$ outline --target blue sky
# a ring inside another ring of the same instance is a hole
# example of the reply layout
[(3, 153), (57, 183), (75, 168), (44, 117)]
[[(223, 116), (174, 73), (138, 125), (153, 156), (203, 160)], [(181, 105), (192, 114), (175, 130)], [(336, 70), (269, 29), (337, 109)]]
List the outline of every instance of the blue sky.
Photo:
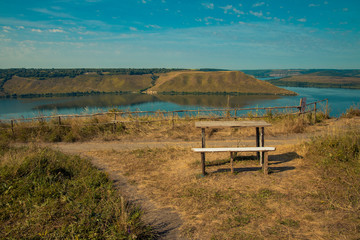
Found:
[(1, 0), (0, 5), (0, 68), (20, 67), (35, 68), (119, 67), (142, 68), (160, 67), (171, 68), (217, 68), (236, 69), (331, 68), (346, 69), (360, 68), (360, 0), (261, 0), (257, 1), (241, 0), (192, 0), (187, 1), (175, 0), (53, 0)]

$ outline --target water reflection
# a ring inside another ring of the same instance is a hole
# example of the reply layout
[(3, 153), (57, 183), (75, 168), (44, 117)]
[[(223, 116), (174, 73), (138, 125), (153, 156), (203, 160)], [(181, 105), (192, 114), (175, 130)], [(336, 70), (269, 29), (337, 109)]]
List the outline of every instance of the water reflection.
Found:
[(57, 109), (82, 108), (88, 107), (91, 108), (108, 108), (122, 106), (130, 106), (144, 103), (160, 101), (154, 96), (145, 94), (125, 94), (121, 95), (109, 94), (104, 94), (102, 95), (96, 95), (86, 96), (72, 97), (66, 98), (66, 102), (54, 102), (50, 104), (45, 104), (37, 106), (36, 109), (45, 110), (53, 109)]
[(183, 106), (196, 106), (216, 108), (217, 107), (229, 107), (233, 108), (246, 106), (269, 100), (279, 99), (281, 97), (270, 95), (250, 95), (236, 96), (214, 95), (201, 95), (197, 96), (193, 95), (164, 95), (130, 94), (118, 95), (106, 94), (104, 95), (99, 95), (75, 97), (66, 98), (58, 102), (53, 102), (37, 106), (33, 109), (44, 110), (74, 108), (86, 108), (84, 107), (96, 108), (127, 107), (141, 104), (157, 102), (168, 102)]
[(122, 110), (134, 111), (138, 110), (145, 111), (155, 111), (159, 110), (168, 111), (208, 109), (229, 107), (232, 108), (255, 107), (296, 106), (298, 106), (301, 97), (307, 97), (307, 103), (329, 98), (330, 116), (338, 116), (352, 105), (360, 106), (360, 90), (346, 89), (339, 89), (286, 87), (286, 89), (297, 92), (298, 96), (248, 95), (235, 96), (213, 95), (157, 95), (135, 94), (122, 94), (124, 95), (108, 94), (87, 96), (67, 97), (37, 98), (21, 99), (0, 99), (0, 119), (10, 119), (26, 117), (33, 117), (41, 115), (72, 114), (94, 113), (103, 111), (107, 111), (112, 108), (118, 108)]
[(239, 96), (211, 95), (202, 95), (198, 96), (192, 95), (158, 95), (158, 98), (162, 101), (167, 102), (171, 102), (175, 103), (179, 105), (191, 105), (196, 106), (215, 107), (213, 108), (222, 107), (226, 107), (237, 108), (244, 107), (250, 105), (256, 104), (258, 102), (263, 102), (263, 101), (279, 99), (279, 96), (269, 95), (243, 95)]

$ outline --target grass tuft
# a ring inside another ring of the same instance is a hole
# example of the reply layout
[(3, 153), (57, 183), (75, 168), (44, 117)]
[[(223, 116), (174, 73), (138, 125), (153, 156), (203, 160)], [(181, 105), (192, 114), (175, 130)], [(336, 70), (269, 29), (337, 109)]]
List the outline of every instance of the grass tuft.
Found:
[(137, 209), (123, 209), (120, 199), (111, 182), (105, 173), (99, 171), (92, 166), (89, 161), (76, 156), (70, 156), (52, 150), (39, 148), (24, 148), (20, 149), (8, 148), (3, 154), (0, 159), (0, 239), (36, 239), (40, 238), (53, 239), (125, 239), (144, 238), (148, 239), (152, 237), (151, 232), (141, 222), (141, 212)]
[(355, 106), (356, 105), (352, 106), (348, 109), (346, 111), (343, 115), (342, 113), (342, 117), (348, 118), (357, 117), (355, 116), (360, 116), (360, 107), (359, 105)]

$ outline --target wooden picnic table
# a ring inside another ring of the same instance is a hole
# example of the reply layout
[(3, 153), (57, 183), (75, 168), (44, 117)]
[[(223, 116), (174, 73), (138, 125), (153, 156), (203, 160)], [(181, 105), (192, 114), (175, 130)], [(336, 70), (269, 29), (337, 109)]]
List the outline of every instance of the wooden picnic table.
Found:
[[(218, 152), (227, 150), (231, 153), (232, 161), (234, 157), (232, 153), (237, 152), (241, 152), (241, 151), (245, 152), (251, 150), (257, 152), (257, 156), (260, 161), (260, 164), (263, 165), (264, 161), (264, 154), (268, 151), (274, 151), (263, 147), (265, 146), (264, 138), (265, 134), (263, 129), (272, 125), (262, 120), (260, 121), (203, 121), (195, 122), (195, 128), (201, 128), (202, 132), (202, 148), (192, 149), (197, 152), (201, 152), (202, 175), (206, 175), (205, 166), (205, 152)], [(256, 148), (231, 148), (227, 149), (223, 148), (217, 149), (213, 148), (212, 150), (206, 149), (205, 138), (205, 130), (213, 128), (244, 128), (247, 127), (251, 127), (255, 128), (256, 134), (255, 143), (256, 141)], [(267, 154), (266, 156), (266, 169), (263, 170), (267, 173)]]

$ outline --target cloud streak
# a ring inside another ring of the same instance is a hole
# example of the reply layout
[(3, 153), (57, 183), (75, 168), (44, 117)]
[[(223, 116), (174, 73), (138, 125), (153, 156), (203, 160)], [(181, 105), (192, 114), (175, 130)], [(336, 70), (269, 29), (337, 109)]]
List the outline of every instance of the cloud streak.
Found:
[(208, 9), (214, 9), (214, 4), (212, 3), (202, 3), (203, 6)]

